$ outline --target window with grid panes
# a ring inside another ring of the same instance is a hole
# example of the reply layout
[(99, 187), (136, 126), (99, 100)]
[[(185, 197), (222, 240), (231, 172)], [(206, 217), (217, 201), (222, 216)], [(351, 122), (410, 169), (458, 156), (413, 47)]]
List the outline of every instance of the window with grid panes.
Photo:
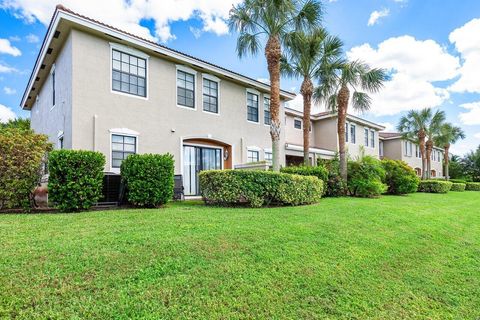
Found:
[(214, 113), (218, 113), (218, 82), (214, 81), (204, 78), (203, 81), (203, 110), (209, 112)]
[(177, 103), (178, 105), (190, 108), (195, 108), (195, 75), (181, 70), (177, 70)]
[(250, 121), (254, 122), (258, 122), (259, 121), (258, 112), (258, 95), (250, 92), (247, 92), (247, 119)]
[(139, 96), (146, 97), (146, 59), (141, 58), (113, 49), (112, 50), (112, 90)]
[(136, 137), (119, 135), (112, 135), (112, 168), (120, 168), (121, 163), (125, 159), (130, 155), (136, 153)]

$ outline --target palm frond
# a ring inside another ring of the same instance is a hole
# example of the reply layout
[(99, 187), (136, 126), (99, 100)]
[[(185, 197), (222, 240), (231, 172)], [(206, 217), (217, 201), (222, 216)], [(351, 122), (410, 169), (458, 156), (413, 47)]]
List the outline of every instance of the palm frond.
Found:
[(366, 111), (370, 109), (371, 104), (372, 100), (370, 96), (364, 92), (354, 91), (352, 95), (352, 104), (353, 108), (357, 111)]
[(237, 53), (240, 58), (249, 54), (255, 55), (260, 51), (261, 47), (261, 45), (257, 35), (244, 32), (239, 34), (239, 36), (237, 40), (237, 45), (236, 49)]

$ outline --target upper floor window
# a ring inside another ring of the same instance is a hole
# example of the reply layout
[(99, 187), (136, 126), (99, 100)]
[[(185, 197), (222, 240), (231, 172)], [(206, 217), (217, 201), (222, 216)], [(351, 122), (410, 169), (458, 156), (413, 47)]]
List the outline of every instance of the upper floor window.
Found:
[(254, 162), (258, 162), (259, 160), (259, 151), (251, 150), (247, 150), (247, 162), (249, 163)]
[(111, 151), (112, 149), (112, 165), (111, 163), (112, 168), (120, 168), (122, 161), (128, 157), (128, 156), (137, 152), (136, 141), (136, 137), (122, 135), (112, 134), (111, 138), (112, 142)]
[(259, 121), (258, 102), (258, 95), (251, 92), (247, 92), (247, 117), (248, 121), (257, 122)]
[(375, 148), (375, 132), (374, 130), (370, 130), (370, 147)]
[(214, 113), (218, 113), (218, 82), (208, 79), (204, 78), (203, 81), (203, 110), (209, 112)]
[(298, 129), (302, 129), (302, 121), (299, 119), (294, 119), (294, 128)]
[(364, 130), (364, 145), (368, 147), (369, 143), (369, 131), (366, 127)]
[(271, 124), (270, 104), (270, 98), (266, 97), (264, 97), (264, 124), (269, 125)]
[(352, 144), (355, 144), (356, 142), (356, 125), (352, 124), (350, 124), (350, 140)]
[(112, 49), (112, 90), (143, 97), (146, 97), (146, 59), (142, 58), (114, 49)]
[(186, 107), (191, 108), (195, 108), (195, 75), (182, 70), (177, 69), (177, 105)]

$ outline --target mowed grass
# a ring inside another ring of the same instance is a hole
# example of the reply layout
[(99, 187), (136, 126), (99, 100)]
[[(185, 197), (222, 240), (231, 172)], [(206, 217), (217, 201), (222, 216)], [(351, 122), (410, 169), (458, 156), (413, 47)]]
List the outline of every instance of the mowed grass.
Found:
[(101, 211), (72, 214), (0, 215), (0, 318), (51, 319), (67, 318), (234, 319), (478, 319), (480, 315), (480, 192), (451, 193), (446, 195), (416, 194), (401, 197), (387, 196), (377, 199), (358, 199), (352, 198), (324, 199), (316, 206), (256, 209), (204, 207), (200, 202), (173, 203), (162, 209)]

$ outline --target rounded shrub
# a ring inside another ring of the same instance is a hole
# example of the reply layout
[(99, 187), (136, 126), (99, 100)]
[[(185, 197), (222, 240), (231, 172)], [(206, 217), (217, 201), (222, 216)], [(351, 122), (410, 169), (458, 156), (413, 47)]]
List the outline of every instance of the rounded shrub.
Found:
[(209, 171), (203, 171), (199, 174), (201, 195), (206, 203), (226, 206), (239, 205), (244, 205), (254, 207), (259, 207), (267, 205), (299, 205), (315, 203), (320, 200), (323, 190), (323, 182), (315, 176), (304, 176), (282, 173), (262, 171), (236, 170), (211, 170)]
[(79, 150), (54, 150), (49, 155), (48, 163), (49, 173), (48, 187), (49, 193), (49, 200), (52, 201), (57, 208), (64, 211), (71, 211), (84, 210), (88, 209), (96, 203), (102, 194), (103, 174), (105, 163), (105, 158), (103, 154), (98, 152)]
[(328, 172), (324, 165), (318, 165), (316, 166), (293, 166), (285, 167), (281, 168), (281, 172), (285, 173), (294, 174), (305, 176), (314, 176), (318, 178), (323, 181), (324, 185), (324, 193), (326, 190), (326, 186), (328, 179)]
[(449, 181), (441, 180), (421, 180), (418, 187), (418, 192), (437, 193), (447, 193), (451, 188), (453, 183)]
[(454, 191), (461, 192), (465, 191), (466, 185), (465, 183), (452, 183), (452, 185), (450, 191)]
[(362, 197), (378, 197), (387, 190), (387, 186), (381, 181), (385, 180), (385, 171), (380, 161), (370, 156), (367, 156), (358, 161), (348, 161), (348, 179), (347, 183), (349, 194), (353, 196)]
[(125, 185), (127, 192), (127, 198), (130, 203), (142, 207), (155, 207), (166, 203), (173, 197), (174, 177), (174, 161), (172, 154), (135, 154), (127, 157), (121, 164), (121, 172), (122, 180)]
[(404, 161), (385, 159), (381, 161), (383, 167), (385, 171), (385, 177), (383, 181), (387, 186), (387, 193), (396, 195), (403, 194), (413, 193), (417, 192), (418, 186), (420, 180), (413, 169), (407, 165)]
[(466, 185), (466, 190), (469, 191), (480, 191), (480, 182), (467, 182)]

